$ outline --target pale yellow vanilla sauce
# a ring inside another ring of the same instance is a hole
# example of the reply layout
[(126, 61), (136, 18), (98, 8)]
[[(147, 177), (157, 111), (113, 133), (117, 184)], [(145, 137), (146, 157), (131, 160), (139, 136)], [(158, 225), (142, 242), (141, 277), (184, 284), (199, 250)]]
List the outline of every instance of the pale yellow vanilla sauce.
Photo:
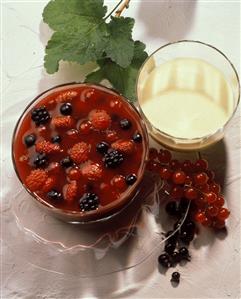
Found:
[(184, 138), (195, 138), (202, 137), (215, 132), (224, 125), (229, 118), (233, 111), (234, 102), (231, 87), (223, 75), (218, 69), (202, 60), (189, 58), (179, 58), (164, 63), (159, 66), (154, 68), (147, 76), (143, 76), (139, 94), (139, 102), (144, 113), (153, 126), (166, 133), (175, 137)]

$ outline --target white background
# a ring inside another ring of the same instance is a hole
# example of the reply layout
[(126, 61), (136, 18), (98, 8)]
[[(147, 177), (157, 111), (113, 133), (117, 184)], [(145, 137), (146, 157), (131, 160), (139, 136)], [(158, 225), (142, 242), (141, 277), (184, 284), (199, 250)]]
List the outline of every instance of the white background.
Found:
[[(225, 194), (232, 213), (228, 227), (229, 234), (225, 240), (218, 240), (215, 244), (214, 249), (210, 251), (207, 245), (193, 252), (194, 257), (192, 262), (182, 269), (182, 282), (178, 288), (173, 288), (169, 282), (170, 271), (165, 277), (158, 272), (154, 256), (136, 269), (119, 274), (96, 279), (94, 284), (89, 280), (80, 280), (79, 284), (64, 281), (55, 274), (43, 272), (22, 261), (4, 242), (7, 232), (7, 221), (1, 224), (3, 236), (2, 280), (1, 289), (3, 298), (160, 298), (240, 298), (240, 140), (240, 113), (238, 110), (224, 139), (224, 150), (217, 146), (208, 150), (204, 153), (209, 159), (214, 168), (218, 168), (224, 171)], [(41, 20), (41, 12), (48, 1), (22, 1), (2, 1), (2, 13), (1, 17), (2, 27), (2, 112), (3, 138), (2, 143), (3, 149), (2, 160), (2, 196), (3, 203), (2, 216), (8, 211), (7, 203), (14, 194), (14, 189), (20, 186), (14, 174), (10, 159), (10, 141), (14, 124), (27, 103), (38, 94), (48, 88), (61, 83), (81, 80), (84, 73), (92, 66), (82, 67), (74, 65), (63, 64), (57, 74), (50, 76), (46, 74), (43, 67), (44, 47), (51, 33)], [(189, 39), (200, 40), (214, 45), (225, 53), (239, 70), (240, 66), (240, 1), (170, 1), (132, 0), (129, 9), (124, 12), (124, 16), (130, 16), (135, 18), (134, 38), (146, 42), (148, 54), (166, 42), (183, 39)], [(118, 1), (106, 1), (110, 9)], [(144, 272), (151, 267), (148, 275)]]

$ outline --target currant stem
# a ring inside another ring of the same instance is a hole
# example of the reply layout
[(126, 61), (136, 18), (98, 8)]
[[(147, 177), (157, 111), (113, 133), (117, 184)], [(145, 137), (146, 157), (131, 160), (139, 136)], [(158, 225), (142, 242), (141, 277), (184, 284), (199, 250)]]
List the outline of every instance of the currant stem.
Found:
[(124, 0), (120, 0), (117, 4), (111, 11), (108, 15), (104, 17), (104, 20), (108, 19), (115, 11)]
[(129, 4), (131, 0), (125, 0), (123, 4), (121, 6), (116, 12), (115, 17), (120, 17), (121, 14), (126, 7), (126, 10), (129, 6)]

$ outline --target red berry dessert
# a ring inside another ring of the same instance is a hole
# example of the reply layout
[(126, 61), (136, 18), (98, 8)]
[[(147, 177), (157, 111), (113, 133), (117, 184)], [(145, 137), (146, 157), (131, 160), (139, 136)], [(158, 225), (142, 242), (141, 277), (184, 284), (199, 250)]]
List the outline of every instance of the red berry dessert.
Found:
[(68, 221), (85, 221), (98, 219), (117, 211), (130, 200), (143, 176), (148, 148), (148, 140), (145, 126), (136, 110), (121, 96), (109, 89), (99, 86), (84, 84), (71, 84), (54, 88), (46, 92), (32, 102), (22, 115), (16, 127), (13, 140), (13, 159), (16, 171), (22, 183), (35, 198), (51, 211)]

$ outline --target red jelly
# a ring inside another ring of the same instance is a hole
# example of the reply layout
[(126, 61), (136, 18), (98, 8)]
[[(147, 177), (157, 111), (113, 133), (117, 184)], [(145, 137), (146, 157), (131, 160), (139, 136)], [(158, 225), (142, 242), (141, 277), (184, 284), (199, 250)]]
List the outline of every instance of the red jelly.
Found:
[[(57, 215), (66, 220), (75, 221), (82, 221), (98, 219), (117, 211), (131, 199), (143, 176), (146, 161), (148, 145), (148, 139), (145, 126), (138, 113), (124, 98), (112, 90), (99, 86), (84, 84), (70, 84), (54, 88), (37, 97), (27, 108), (18, 122), (13, 136), (13, 158), (16, 171), (22, 183), (33, 196), (46, 207)], [(132, 137), (138, 133), (141, 137), (141, 142)]]

